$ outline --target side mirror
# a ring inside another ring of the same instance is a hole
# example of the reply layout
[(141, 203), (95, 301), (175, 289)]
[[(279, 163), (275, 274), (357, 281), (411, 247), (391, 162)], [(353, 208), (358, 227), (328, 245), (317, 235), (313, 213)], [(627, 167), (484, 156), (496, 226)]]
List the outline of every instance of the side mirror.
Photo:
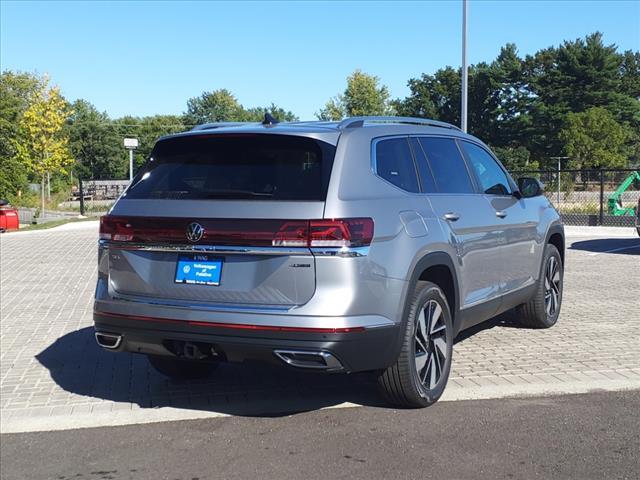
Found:
[(529, 198), (539, 196), (543, 194), (544, 190), (543, 186), (539, 180), (535, 178), (529, 177), (522, 177), (517, 180), (518, 187), (520, 194), (521, 198)]

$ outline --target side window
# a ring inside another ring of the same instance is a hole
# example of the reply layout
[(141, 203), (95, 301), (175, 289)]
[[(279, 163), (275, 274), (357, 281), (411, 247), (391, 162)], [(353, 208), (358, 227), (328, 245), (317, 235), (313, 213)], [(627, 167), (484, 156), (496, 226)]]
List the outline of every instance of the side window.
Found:
[(407, 138), (392, 138), (380, 141), (376, 144), (375, 153), (375, 157), (376, 171), (377, 175), (396, 186), (406, 191), (415, 193), (419, 192), (417, 177), (414, 163), (409, 146)]
[(422, 192), (427, 193), (436, 193), (438, 192), (432, 172), (422, 148), (417, 138), (411, 137), (409, 140), (415, 157), (422, 187)]
[(425, 153), (439, 193), (475, 193), (474, 188), (465, 163), (455, 142), (453, 139), (430, 137), (422, 137), (418, 140), (422, 146)]
[(474, 170), (480, 183), (481, 188), (485, 194), (498, 195), (508, 195), (512, 194), (510, 185), (506, 174), (492, 156), (482, 148), (474, 144), (461, 140), (460, 144), (470, 164)]

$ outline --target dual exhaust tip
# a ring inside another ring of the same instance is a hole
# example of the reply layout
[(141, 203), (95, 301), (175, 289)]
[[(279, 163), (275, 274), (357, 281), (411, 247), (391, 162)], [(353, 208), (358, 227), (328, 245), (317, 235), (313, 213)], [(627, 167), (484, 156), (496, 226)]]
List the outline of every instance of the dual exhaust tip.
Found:
[(337, 358), (331, 353), (324, 351), (311, 351), (289, 350), (279, 350), (274, 350), (274, 354), (280, 359), (289, 365), (301, 368), (314, 369), (318, 369), (330, 371), (342, 370), (343, 366)]
[(122, 341), (122, 335), (106, 333), (102, 332), (95, 332), (95, 337), (98, 344), (102, 347), (106, 349), (114, 350), (118, 348)]
[[(324, 351), (283, 350), (279, 349), (273, 351), (277, 358), (278, 358), (288, 365), (301, 368), (322, 370), (329, 371), (336, 371), (344, 368), (340, 361), (331, 353)], [(98, 345), (106, 349), (115, 350), (122, 344), (122, 335), (102, 332), (95, 332), (95, 337)], [(187, 356), (187, 345), (185, 345), (185, 356)], [(193, 359), (198, 358), (194, 354)]]

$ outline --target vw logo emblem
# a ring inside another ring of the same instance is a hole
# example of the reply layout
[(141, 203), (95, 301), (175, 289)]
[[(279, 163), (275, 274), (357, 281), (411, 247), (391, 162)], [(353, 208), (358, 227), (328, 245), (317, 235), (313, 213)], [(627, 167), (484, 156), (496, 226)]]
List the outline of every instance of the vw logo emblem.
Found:
[(196, 222), (192, 222), (187, 226), (186, 237), (189, 241), (195, 243), (202, 239), (205, 230), (203, 226)]

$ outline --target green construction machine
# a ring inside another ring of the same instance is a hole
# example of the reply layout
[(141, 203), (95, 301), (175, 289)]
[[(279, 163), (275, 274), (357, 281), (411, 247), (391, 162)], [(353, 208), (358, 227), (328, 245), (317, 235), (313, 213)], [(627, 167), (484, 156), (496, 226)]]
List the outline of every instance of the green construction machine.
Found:
[(608, 214), (616, 216), (636, 216), (636, 207), (624, 207), (622, 203), (622, 196), (627, 189), (636, 181), (640, 182), (640, 171), (635, 171), (630, 174), (619, 186), (613, 194), (608, 197)]

